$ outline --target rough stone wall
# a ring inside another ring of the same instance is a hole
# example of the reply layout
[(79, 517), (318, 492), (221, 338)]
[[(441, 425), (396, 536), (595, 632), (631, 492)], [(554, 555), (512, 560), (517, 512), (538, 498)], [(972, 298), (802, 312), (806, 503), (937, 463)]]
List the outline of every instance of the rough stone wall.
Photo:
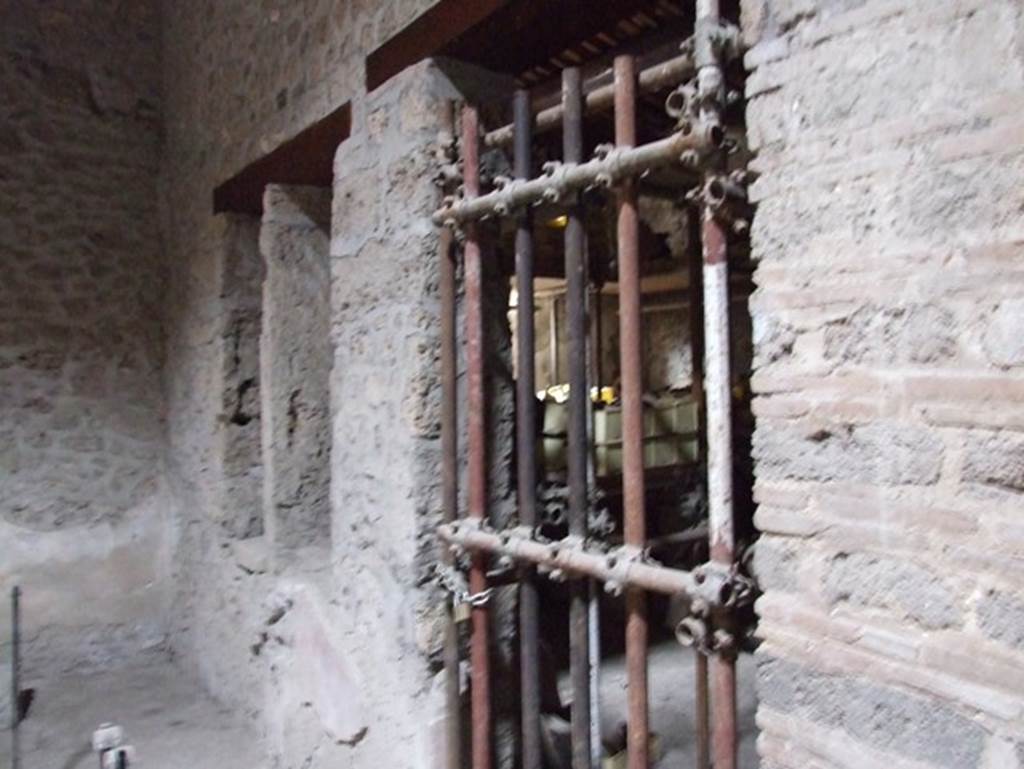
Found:
[(162, 478), (163, 432), (160, 385), (162, 265), (157, 202), (160, 102), (158, 11), (153, 3), (6, 1), (0, 7), (0, 253), (0, 589), (19, 581), (23, 587), (25, 662), (29, 675), (117, 661), (163, 643), (166, 582), (167, 502)]
[[(211, 214), (211, 190), (243, 167), (362, 92), (364, 55), (430, 3), (396, 0), (383, 4), (366, 0), (252, 3), (239, 0), (211, 3), (196, 0), (162, 1), (166, 138), (161, 171), (165, 244), (170, 271), (167, 289), (167, 347), (165, 377), (170, 444), (169, 475), (179, 513), (181, 540), (175, 559), (177, 591), (173, 615), (175, 647), (219, 697), (256, 717), (269, 711), (263, 697), (267, 654), (262, 640), (279, 608), (270, 578), (262, 576), (267, 564), (267, 544), (262, 537), (237, 538), (259, 533), (259, 526), (248, 526), (259, 503), (260, 479), (235, 474), (243, 494), (228, 499), (232, 470), (224, 456), (240, 442), (225, 438), (225, 423), (233, 412), (229, 395), (239, 379), (225, 360), (225, 333), (237, 305), (224, 281), (231, 276), (225, 266), (235, 249), (249, 249), (260, 222)], [(243, 522), (236, 530), (224, 521)]]
[[(429, 527), (439, 516), (436, 231), (427, 218), (439, 199), (427, 173), (438, 127), (437, 99), (457, 92), (443, 72), (424, 66), (397, 78), (368, 97), (362, 93), (363, 56), (430, 3), (418, 2), (200, 3), (164, 2), (168, 136), (162, 175), (170, 281), (166, 378), (171, 442), (170, 465), (181, 520), (174, 644), (185, 664), (197, 670), (215, 695), (253, 718), (275, 766), (434, 766), (439, 756), (441, 692), (436, 682), (440, 597), (428, 581), (436, 546)], [(222, 429), (236, 376), (225, 362), (225, 328), (235, 305), (223, 281), (242, 226), (234, 218), (210, 216), (210, 192), (217, 183), (349, 99), (353, 102), (353, 136), (338, 155), (332, 217), (331, 336), (336, 346), (331, 384), (332, 430), (331, 521), (334, 544), (328, 568), (318, 559), (275, 562), (269, 534), (240, 539), (224, 526), (225, 445)], [(505, 411), (492, 432), (499, 469), (509, 458), (510, 414)], [(506, 511), (511, 490), (507, 471), (493, 486)], [(507, 327), (498, 350), (508, 355)]]
[(220, 467), (217, 511), (224, 533), (231, 538), (244, 539), (261, 535), (264, 529), (261, 384), (260, 361), (260, 338), (262, 330), (264, 265), (259, 249), (260, 225), (254, 216), (224, 216), (225, 228), (222, 253), (220, 358), (223, 379), (221, 409), (217, 423), (219, 446), (216, 454)]
[(754, 297), (757, 524), (763, 533), (756, 560), (765, 593), (760, 600), (760, 749), (765, 769), (890, 767), (1015, 769), (1024, 763), (1024, 532), (1019, 515), (1024, 492), (1024, 354), (1019, 335), (1024, 315), (1024, 142), (1024, 10), (1017, 0), (939, 0), (927, 3), (882, 0), (750, 0), (744, 3), (750, 134), (760, 178), (752, 189), (759, 206), (753, 230), (757, 290)]
[(326, 553), (330, 543), (330, 379), (332, 360), (330, 337), (330, 278), (328, 255), (331, 202), (330, 189), (271, 186), (266, 189), (260, 241), (266, 268), (263, 295), (263, 319), (260, 349), (265, 481), (263, 510), (267, 532), (277, 553), (320, 544)]
[[(365, 751), (356, 757), (385, 756), (401, 767), (437, 765), (442, 747), (441, 692), (432, 675), (439, 661), (443, 599), (431, 582), (438, 549), (434, 529), (440, 515), (438, 234), (428, 217), (440, 198), (430, 174), (445, 101), (464, 93), (483, 93), (491, 83), (464, 69), (423, 63), (402, 74), (360, 103), (355, 115), (357, 130), (337, 154), (332, 227), (332, 338), (334, 345), (332, 491), (335, 580), (342, 590), (340, 604), (351, 634), (351, 654), (361, 672), (360, 691), (368, 728)], [(508, 467), (511, 432), (506, 276), (488, 274), (491, 327), (492, 371), (505, 373), (504, 383), (490, 382), (493, 412), (490, 424), (491, 454), (495, 470), (490, 486), (496, 518), (507, 511), (512, 492)], [(374, 639), (370, 646), (356, 639)]]

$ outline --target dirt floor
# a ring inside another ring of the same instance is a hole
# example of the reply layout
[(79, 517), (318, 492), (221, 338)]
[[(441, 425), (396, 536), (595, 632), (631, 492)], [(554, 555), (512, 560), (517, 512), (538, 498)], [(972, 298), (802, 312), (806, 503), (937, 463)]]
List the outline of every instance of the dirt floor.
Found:
[[(202, 693), (201, 688), (167, 661), (95, 675), (64, 677), (55, 682), (25, 682), (36, 690), (28, 717), (21, 725), (22, 769), (94, 769), (98, 761), (90, 746), (92, 732), (105, 720), (124, 726), (128, 742), (136, 747), (138, 765), (153, 769), (195, 769), (202, 766), (223, 769), (258, 769), (266, 764), (256, 735)], [(0, 751), (0, 767), (9, 766), (10, 748), (5, 732)]]
[[(167, 661), (100, 674), (64, 677), (55, 682), (28, 682), (37, 689), (28, 718), (21, 724), (22, 769), (76, 769), (97, 766), (90, 745), (91, 734), (101, 722), (111, 721), (124, 727), (129, 741), (137, 749), (138, 765), (153, 769), (191, 769), (216, 766), (220, 769), (259, 769), (267, 764), (257, 736), (234, 716), (203, 694), (201, 688)], [(652, 766), (693, 769), (695, 754), (694, 739), (693, 654), (668, 641), (651, 649), (649, 681), (652, 731), (658, 735), (658, 759)], [(741, 741), (739, 766), (744, 769), (757, 767), (753, 658), (744, 654), (738, 664)], [(602, 734), (614, 735), (621, 729), (626, 707), (626, 680), (622, 656), (604, 660), (601, 682)], [(0, 767), (9, 766), (9, 747), (5, 734), (0, 749)]]

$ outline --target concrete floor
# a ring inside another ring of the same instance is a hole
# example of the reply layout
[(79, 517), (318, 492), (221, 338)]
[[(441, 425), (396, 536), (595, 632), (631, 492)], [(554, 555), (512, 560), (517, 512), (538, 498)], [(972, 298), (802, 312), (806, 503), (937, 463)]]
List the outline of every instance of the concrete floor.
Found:
[[(202, 693), (201, 688), (168, 662), (157, 662), (150, 665), (85, 676), (67, 676), (52, 682), (25, 682), (37, 690), (28, 718), (21, 725), (22, 769), (93, 769), (98, 762), (90, 747), (91, 734), (101, 722), (111, 721), (124, 726), (129, 743), (136, 747), (138, 765), (153, 769), (194, 769), (201, 766), (222, 769), (258, 769), (267, 765), (257, 738), (248, 728)], [(10, 748), (5, 732), (0, 749), (0, 767), (9, 766)]]
[[(676, 769), (693, 769), (695, 764), (694, 701), (694, 654), (672, 641), (658, 644), (651, 649), (649, 659), (649, 693), (651, 730), (658, 735), (658, 751), (661, 758), (652, 766)], [(756, 769), (758, 762), (756, 751), (757, 728), (755, 723), (756, 705), (756, 667), (752, 655), (741, 655), (737, 663), (738, 697), (740, 729), (739, 769)], [(627, 690), (624, 657), (618, 656), (606, 659), (602, 665), (601, 690), (602, 735), (616, 735), (625, 719)], [(564, 692), (569, 681), (562, 679), (559, 685)]]

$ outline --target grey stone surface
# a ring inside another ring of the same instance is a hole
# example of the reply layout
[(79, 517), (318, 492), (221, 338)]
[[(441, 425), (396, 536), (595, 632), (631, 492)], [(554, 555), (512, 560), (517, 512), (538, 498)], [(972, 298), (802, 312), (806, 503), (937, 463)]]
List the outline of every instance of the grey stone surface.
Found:
[[(24, 661), (29, 673), (107, 664), (142, 653), (165, 640), (169, 501), (162, 473), (164, 427), (160, 369), (163, 352), (162, 302), (165, 277), (158, 214), (158, 185), (161, 114), (158, 9), (153, 2), (121, 3), (105, 0), (44, 3), (16, 0), (3, 3), (0, 36), (0, 343), (0, 593), (19, 582), (24, 590)], [(0, 643), (9, 635), (7, 621), (0, 621)]]
[(979, 601), (976, 611), (980, 628), (985, 635), (1020, 650), (1024, 650), (1024, 598), (1001, 590), (993, 590), (987, 591)]
[(994, 364), (1004, 367), (1014, 367), (1024, 365), (1024, 336), (1020, 332), (1021, 320), (1024, 316), (1024, 299), (1008, 299), (999, 303), (988, 318), (983, 338), (984, 349), (989, 358)]
[(971, 435), (966, 442), (966, 455), (964, 460), (963, 477), (965, 481), (995, 488), (1017, 494), (1024, 492), (1024, 436), (1010, 432), (983, 432), (979, 431)]
[(758, 680), (760, 703), (770, 709), (810, 720), (831, 728), (839, 728), (876, 749), (930, 762), (933, 766), (954, 769), (977, 766), (985, 747), (984, 729), (945, 703), (912, 694), (896, 688), (868, 682), (858, 677), (822, 673), (796, 663), (768, 658), (759, 663)]
[(811, 429), (782, 425), (773, 426), (772, 430), (760, 430), (755, 434), (754, 451), (757, 476), (764, 478), (816, 481), (852, 481), (876, 483), (880, 485), (931, 485), (938, 480), (944, 452), (942, 441), (932, 433), (915, 425), (878, 422), (866, 425), (841, 425)]
[(860, 553), (841, 553), (831, 560), (825, 577), (825, 591), (830, 601), (896, 611), (900, 619), (907, 619), (929, 629), (940, 629), (958, 626), (962, 623), (963, 610), (956, 599), (955, 588), (934, 572), (901, 558)]
[(799, 566), (798, 549), (799, 545), (783, 538), (762, 535), (756, 544), (753, 568), (760, 586), (764, 590), (792, 591), (797, 589), (798, 582), (796, 572)]
[(325, 549), (330, 541), (330, 456), (331, 452), (330, 395), (331, 350), (330, 339), (330, 285), (328, 255), (331, 195), (328, 189), (271, 186), (265, 191), (260, 246), (266, 266), (260, 346), (264, 483), (264, 517), (267, 531), (275, 549), (286, 551), (320, 543)]
[(116, 521), (156, 491), (161, 441), (159, 375), (161, 336), (158, 282), (162, 276), (156, 203), (159, 104), (155, 7), (143, 2), (122, 15), (114, 2), (95, 2), (87, 25), (75, 20), (75, 4), (15, 2), (6, 9), (1, 76), (5, 95), (0, 119), (13, 141), (0, 149), (0, 205), (6, 213), (0, 228), (0, 254), (4, 276), (0, 286), (0, 444), (0, 515), (4, 521), (39, 532)]
[(221, 349), (223, 382), (221, 412), (218, 416), (220, 472), (218, 515), (225, 533), (232, 537), (242, 539), (260, 535), (264, 530), (263, 499), (262, 415), (260, 357), (264, 271), (263, 259), (259, 251), (259, 225), (253, 218), (242, 215), (226, 215), (224, 219), (221, 285), (222, 320)]
[(889, 364), (902, 362), (919, 363), (932, 363), (946, 361), (955, 356), (957, 349), (958, 326), (954, 314), (946, 308), (924, 305), (884, 308), (869, 304), (860, 307), (848, 317), (830, 324), (825, 331), (825, 357), (851, 363)]

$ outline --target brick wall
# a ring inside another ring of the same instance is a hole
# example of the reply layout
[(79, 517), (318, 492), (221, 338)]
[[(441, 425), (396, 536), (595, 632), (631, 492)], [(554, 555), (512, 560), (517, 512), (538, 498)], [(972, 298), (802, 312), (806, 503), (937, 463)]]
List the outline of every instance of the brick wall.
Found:
[(168, 503), (162, 484), (163, 432), (159, 369), (162, 350), (160, 295), (163, 277), (157, 209), (160, 98), (157, 12), (151, 3), (124, 4), (105, 0), (42, 3), (18, 0), (2, 3), (0, 30), (0, 331), (0, 590), (20, 581), (24, 590), (24, 661), (30, 675), (119, 660), (163, 641)]
[(756, 563), (766, 593), (760, 600), (760, 748), (765, 769), (900, 767), (1014, 769), (1024, 763), (1024, 540), (1019, 510), (1024, 494), (1024, 348), (1020, 331), (1024, 317), (1024, 10), (1015, 0), (940, 0), (924, 3), (871, 0), (749, 0), (744, 5), (744, 31), (752, 46), (747, 55), (750, 136), (760, 178), (752, 190), (759, 207), (753, 232), (757, 290), (754, 297), (757, 524), (763, 532)]

